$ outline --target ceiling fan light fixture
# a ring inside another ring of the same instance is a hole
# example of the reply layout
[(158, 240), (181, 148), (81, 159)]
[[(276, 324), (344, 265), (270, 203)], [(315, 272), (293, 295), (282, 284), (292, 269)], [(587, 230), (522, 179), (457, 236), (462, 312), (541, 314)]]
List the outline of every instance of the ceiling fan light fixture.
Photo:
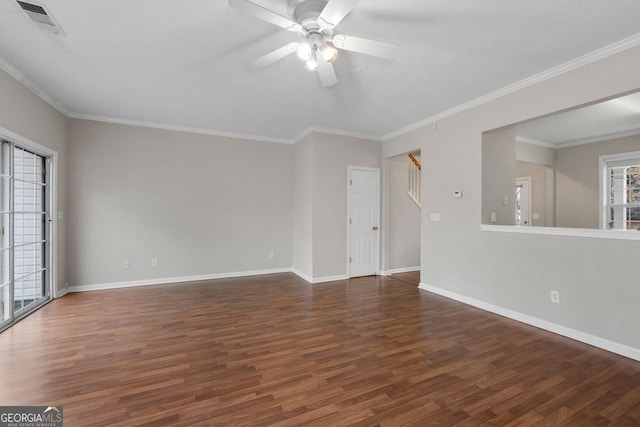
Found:
[(304, 67), (311, 71), (314, 71), (318, 69), (318, 61), (314, 58), (310, 58), (312, 59), (307, 60)]
[(307, 42), (303, 42), (298, 44), (297, 50), (297, 54), (300, 59), (304, 61), (309, 61), (312, 57), (313, 50), (311, 45)]
[(322, 55), (322, 59), (323, 59), (325, 63), (329, 64), (333, 62), (334, 62), (337, 57), (338, 53), (338, 50), (332, 46), (326, 43), (325, 43), (320, 47), (320, 51)]

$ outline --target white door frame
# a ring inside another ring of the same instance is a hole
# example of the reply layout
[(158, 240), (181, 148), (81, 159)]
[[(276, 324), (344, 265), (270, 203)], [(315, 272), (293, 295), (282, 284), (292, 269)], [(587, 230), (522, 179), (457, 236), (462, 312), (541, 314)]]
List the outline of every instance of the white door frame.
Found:
[[(346, 220), (347, 238), (346, 265), (347, 263), (347, 277), (351, 279), (351, 264), (350, 260), (351, 252), (351, 232), (350, 228), (351, 210), (351, 188), (352, 170), (358, 170), (372, 172), (376, 173), (377, 186), (378, 190), (378, 221), (381, 225), (381, 189), (380, 168), (376, 168), (353, 166), (348, 166), (347, 187), (347, 216)], [(376, 264), (376, 275), (380, 275), (381, 239), (381, 227), (380, 224), (376, 239), (377, 255), (375, 262)]]
[(517, 177), (516, 180), (516, 188), (519, 182), (527, 182), (527, 189), (528, 217), (525, 219), (526, 223), (524, 226), (531, 226), (532, 216), (532, 208), (531, 204), (532, 200), (532, 177)]

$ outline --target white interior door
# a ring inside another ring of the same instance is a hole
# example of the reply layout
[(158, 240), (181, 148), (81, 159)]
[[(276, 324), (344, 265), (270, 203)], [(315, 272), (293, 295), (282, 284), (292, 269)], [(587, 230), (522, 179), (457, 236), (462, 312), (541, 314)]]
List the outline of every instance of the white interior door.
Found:
[(349, 276), (353, 277), (373, 275), (377, 274), (379, 268), (380, 224), (380, 169), (349, 167)]
[(517, 178), (516, 183), (515, 206), (515, 225), (530, 226), (531, 224), (531, 180), (530, 176), (525, 178)]

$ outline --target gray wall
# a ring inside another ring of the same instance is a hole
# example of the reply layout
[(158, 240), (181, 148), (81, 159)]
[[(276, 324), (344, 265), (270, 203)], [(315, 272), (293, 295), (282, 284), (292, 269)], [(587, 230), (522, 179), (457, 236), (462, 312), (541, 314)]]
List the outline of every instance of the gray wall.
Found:
[[(161, 278), (179, 277), (291, 267), (292, 263), (292, 173), (293, 147), (289, 145), (250, 141), (72, 119), (69, 123), (69, 195), (67, 220), (74, 225), (68, 232), (68, 273), (72, 286)], [(152, 258), (158, 258), (159, 266), (154, 269), (151, 264)], [(124, 259), (130, 260), (130, 269), (123, 268)], [(275, 259), (268, 259), (268, 251), (274, 251)]]
[(313, 277), (313, 199), (314, 189), (313, 172), (314, 168), (313, 161), (314, 135), (313, 133), (294, 144), (293, 171), (293, 228), (292, 267), (301, 273), (309, 277)]
[[(632, 278), (637, 277), (636, 265), (640, 242), (602, 239), (480, 231), (481, 202), (482, 132), (580, 105), (640, 88), (640, 47), (635, 47), (493, 100), (440, 121), (437, 127), (429, 125), (384, 142), (382, 157), (386, 158), (421, 148), (423, 163), (421, 281), (426, 284), (639, 349), (640, 335), (636, 332), (640, 318), (637, 303), (640, 299), (640, 288)], [(550, 303), (549, 292), (552, 288), (561, 292), (561, 304)], [(452, 199), (450, 191), (457, 188), (465, 191), (463, 199)], [(441, 212), (441, 222), (429, 222), (429, 212)]]
[[(267, 143), (81, 120), (71, 119), (69, 127), (70, 156), (69, 160), (70, 192), (68, 219), (75, 225), (69, 232), (69, 277), (73, 286), (287, 268), (292, 267), (311, 278), (346, 275), (347, 228), (347, 169), (349, 165), (379, 167), (381, 143), (349, 137), (313, 133), (295, 145)], [(152, 258), (158, 258), (158, 267), (151, 267)], [(130, 268), (123, 268), (123, 260), (130, 260)], [(275, 259), (268, 259), (268, 251), (274, 251)]]
[(347, 274), (347, 234), (348, 166), (355, 166), (381, 168), (381, 143), (363, 139), (318, 133), (314, 133), (314, 162), (313, 175), (314, 189), (313, 212), (313, 278), (338, 276)]
[(640, 151), (640, 136), (629, 137), (557, 149), (556, 154), (556, 168), (557, 226), (562, 227), (589, 228), (600, 228), (599, 219), (599, 157), (606, 154), (611, 154)]
[[(0, 104), (0, 126), (35, 142), (58, 152), (57, 177), (56, 175), (58, 196), (57, 203), (57, 209), (65, 214), (66, 198), (66, 184), (67, 142), (66, 117), (41, 99), (5, 72), (0, 69), (0, 92), (2, 100)], [(65, 226), (66, 220), (57, 219), (58, 231), (56, 276), (58, 289), (62, 289), (67, 279), (65, 267), (66, 230)]]
[(553, 166), (555, 162), (555, 150), (552, 148), (516, 141), (516, 160), (525, 162), (551, 166)]
[(410, 159), (404, 154), (390, 159), (385, 170), (389, 184), (388, 203), (387, 259), (388, 263), (385, 268), (389, 270), (416, 267), (420, 266), (420, 209), (408, 194), (409, 181), (408, 176)]
[[(503, 130), (487, 133), (482, 137), (482, 223), (491, 224), (491, 213), (496, 213), (496, 224), (505, 225), (515, 225), (515, 203), (514, 199), (516, 178), (516, 136), (514, 127)], [(507, 204), (503, 203), (506, 196)]]

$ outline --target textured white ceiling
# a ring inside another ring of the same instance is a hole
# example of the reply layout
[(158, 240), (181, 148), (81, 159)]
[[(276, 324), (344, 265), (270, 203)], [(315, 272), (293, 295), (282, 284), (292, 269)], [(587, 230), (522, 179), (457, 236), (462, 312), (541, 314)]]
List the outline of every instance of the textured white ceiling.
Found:
[[(67, 35), (57, 36), (37, 30), (13, 0), (0, 0), (0, 57), (19, 70), (43, 92), (72, 113), (288, 140), (292, 140), (311, 127), (331, 129), (378, 138), (431, 116), (508, 85), (637, 34), (640, 17), (640, 0), (362, 0), (337, 28), (342, 33), (391, 42), (400, 46), (399, 55), (392, 61), (342, 51), (334, 65), (340, 83), (330, 88), (322, 87), (316, 74), (306, 70), (294, 54), (262, 71), (250, 71), (247, 66), (253, 60), (295, 39), (296, 35), (230, 8), (225, 0), (106, 0), (44, 0)], [(287, 0), (254, 0), (284, 15)]]
[(635, 93), (576, 109), (516, 125), (516, 134), (520, 137), (535, 143), (541, 143), (557, 147), (605, 140), (621, 136), (626, 136), (640, 134), (640, 93)]

